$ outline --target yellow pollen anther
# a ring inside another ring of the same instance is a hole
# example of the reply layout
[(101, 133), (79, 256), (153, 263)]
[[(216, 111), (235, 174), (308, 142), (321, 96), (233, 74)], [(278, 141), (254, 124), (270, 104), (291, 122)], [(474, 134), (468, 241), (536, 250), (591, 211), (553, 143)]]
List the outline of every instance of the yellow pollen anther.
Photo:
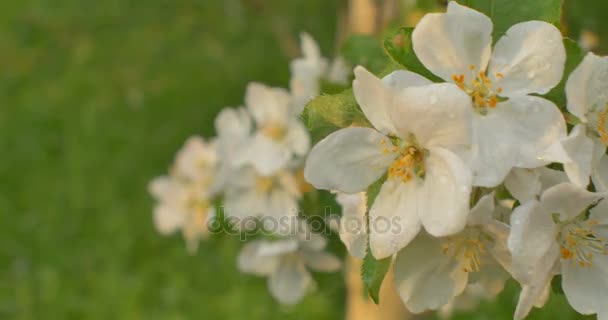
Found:
[(258, 177), (256, 181), (256, 186), (257, 190), (263, 193), (267, 192), (273, 187), (274, 183), (274, 181), (272, 177)]
[(399, 155), (389, 168), (388, 172), (389, 178), (397, 178), (404, 182), (407, 182), (411, 180), (416, 176), (423, 178), (425, 173), (424, 164), (424, 152), (414, 145), (409, 145), (400, 150), (396, 147), (393, 148), (392, 152), (399, 152)]
[(606, 130), (606, 119), (608, 111), (604, 109), (604, 111), (598, 113), (597, 131), (598, 131), (601, 140), (604, 145), (608, 145), (608, 133)]
[(286, 129), (282, 125), (271, 123), (269, 123), (262, 127), (261, 130), (262, 134), (272, 139), (273, 140), (278, 140), (282, 139), (285, 135), (286, 133)]
[[(493, 88), (493, 84), (491, 80), (484, 71), (475, 72), (476, 68), (473, 64), (468, 68), (471, 70), (470, 81), (465, 81), (465, 76), (462, 74), (458, 75), (456, 74), (452, 75), (452, 79), (457, 86), (470, 96), (473, 102), (473, 106), (479, 113), (484, 114), (487, 112), (487, 108), (495, 108), (498, 104), (499, 101), (498, 96), (502, 91), (502, 87)], [(503, 74), (497, 73), (495, 77), (501, 78)]]
[(605, 239), (596, 236), (592, 228), (599, 222), (595, 220), (581, 221), (581, 219), (577, 219), (565, 225), (562, 230), (558, 239), (561, 243), (561, 256), (563, 260), (570, 260), (582, 267), (589, 267), (593, 266), (593, 259), (595, 254), (608, 255), (608, 243)]

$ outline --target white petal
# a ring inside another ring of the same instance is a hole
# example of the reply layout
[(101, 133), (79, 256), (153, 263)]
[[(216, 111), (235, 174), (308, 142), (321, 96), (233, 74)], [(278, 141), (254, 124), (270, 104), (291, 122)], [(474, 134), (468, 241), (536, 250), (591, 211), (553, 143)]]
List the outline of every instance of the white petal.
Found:
[(367, 209), (367, 197), (365, 192), (350, 195), (348, 194), (340, 193), (336, 196), (336, 200), (342, 207), (342, 216), (340, 220), (339, 235), (341, 240), (344, 244), (351, 255), (361, 259), (365, 258), (367, 247), (367, 219), (366, 215)]
[[(566, 58), (561, 32), (554, 25), (541, 21), (528, 21), (513, 25), (495, 45), (489, 68), (489, 76), (493, 81), (495, 87), (502, 87), (502, 96), (509, 96), (533, 93), (544, 94), (557, 85), (561, 80), (563, 74)], [(496, 77), (499, 72), (503, 77)]]
[(270, 124), (279, 125), (286, 124), (290, 113), (289, 106), (291, 98), (289, 94), (286, 90), (279, 88), (272, 88), (259, 83), (252, 82), (247, 86), (245, 100), (248, 109), (258, 125)]
[(289, 258), (283, 258), (276, 270), (271, 275), (269, 279), (269, 288), (273, 297), (280, 303), (290, 305), (298, 303), (304, 296), (308, 287), (312, 283), (312, 279), (309, 273), (299, 259)]
[(586, 127), (582, 124), (574, 127), (569, 136), (561, 141), (561, 144), (565, 152), (571, 160), (571, 162), (564, 162), (564, 170), (571, 182), (580, 187), (585, 187), (589, 184), (589, 180), (592, 170), (593, 146), (593, 142), (586, 134)]
[(398, 253), (394, 267), (394, 279), (396, 288), (401, 298), (408, 310), (414, 313), (418, 313), (428, 310), (435, 310), (448, 303), (456, 296), (463, 292), (468, 280), (468, 275), (459, 266), (457, 262), (448, 255), (443, 254), (439, 240), (422, 234), (408, 246)]
[(251, 133), (251, 120), (250, 116), (245, 108), (240, 108), (236, 109), (232, 108), (224, 108), (215, 119), (215, 127), (218, 137), (221, 151), (222, 150), (227, 154), (232, 154), (237, 149), (241, 148), (246, 143), (247, 139)]
[(173, 233), (180, 229), (184, 223), (185, 218), (184, 213), (180, 210), (181, 208), (161, 203), (154, 208), (153, 217), (154, 224), (159, 233), (163, 235), (168, 235)]
[[(426, 14), (417, 25), (412, 35), (413, 47), (417, 57), (430, 71), (447, 81), (452, 81), (452, 75), (464, 75), (468, 77), (471, 73), (469, 68), (472, 64), (477, 72), (485, 71), (491, 52), (491, 36), (493, 25), (490, 19), (481, 13), (451, 1), (448, 5), (447, 13), (443, 14), (439, 13)], [(465, 78), (467, 83), (473, 79)]]
[(524, 203), (529, 200), (535, 199), (540, 194), (541, 190), (540, 171), (536, 169), (513, 168), (505, 179), (504, 184), (507, 189), (520, 203)]
[(389, 113), (394, 98), (394, 94), (388, 86), (381, 80), (361, 66), (357, 66), (354, 70), (355, 78), (353, 81), (353, 92), (356, 99), (363, 112), (372, 125), (379, 131), (386, 134), (395, 132)]
[(271, 255), (263, 254), (264, 247), (269, 244), (267, 241), (263, 241), (257, 240), (258, 241), (253, 241), (244, 245), (239, 254), (237, 260), (238, 267), (241, 272), (264, 276), (270, 275), (278, 266), (278, 257)]
[(405, 183), (398, 179), (389, 178), (383, 185), (370, 210), (369, 215), (370, 248), (373, 255), (376, 259), (382, 259), (390, 256), (409, 244), (412, 239), (417, 235), (421, 228), (421, 224), (418, 212), (420, 204), (419, 202), (421, 187), (418, 181), (413, 180)]
[(494, 187), (502, 182), (512, 167), (532, 168), (545, 165), (547, 161), (542, 157), (547, 149), (566, 134), (566, 126), (562, 115), (558, 108), (551, 102), (542, 98), (529, 96), (513, 97), (507, 101), (500, 103), (486, 115), (473, 114), (473, 153), (474, 185), (488, 187)]
[(410, 134), (414, 134), (418, 142), (425, 147), (445, 147), (468, 146), (471, 141), (472, 130), (471, 125), (472, 110), (470, 97), (453, 84), (442, 83), (418, 87), (410, 87), (401, 91), (395, 101), (394, 107), (390, 109), (390, 116), (400, 137), (407, 138)]
[(543, 301), (548, 290), (547, 289), (551, 282), (553, 275), (548, 275), (543, 278), (533, 279), (536, 280), (532, 283), (522, 285), (522, 290), (520, 294), (516, 310), (514, 316), (514, 320), (521, 320), (525, 319), (531, 310), (533, 306), (539, 306), (540, 302), (544, 302)]
[(302, 253), (305, 262), (308, 267), (314, 271), (323, 272), (334, 272), (339, 270), (342, 265), (341, 260), (334, 255), (330, 253), (322, 251), (306, 251)]
[(362, 191), (385, 174), (388, 168), (397, 155), (393, 153), (383, 153), (384, 145), (390, 145), (390, 140), (373, 129), (361, 128), (347, 128), (336, 131), (318, 143), (311, 151), (307, 159), (304, 173), (306, 180), (318, 189), (337, 190), (347, 193), (354, 193)]
[(568, 260), (562, 260), (562, 287), (570, 305), (578, 312), (585, 315), (598, 313), (603, 315), (608, 314), (608, 306), (606, 303), (608, 300), (608, 270), (603, 270), (600, 266), (596, 266), (596, 259), (606, 259), (606, 256), (596, 256), (594, 259), (594, 265), (590, 267), (580, 267), (576, 261)]
[(469, 210), (469, 200), (472, 179), (470, 170), (457, 155), (447, 150), (440, 148), (431, 148), (429, 157), (426, 161), (426, 173), (421, 194), (418, 213), (426, 231), (437, 237), (448, 236), (460, 231), (465, 227)]
[(246, 155), (248, 164), (249, 162), (261, 175), (271, 175), (285, 167), (292, 158), (292, 154), (291, 145), (287, 144), (286, 141), (277, 141), (268, 137), (262, 133), (257, 133), (253, 138), (247, 149)]
[(263, 216), (272, 217), (280, 222), (284, 219), (288, 217), (296, 217), (298, 214), (298, 198), (293, 196), (292, 194), (285, 190), (281, 189), (274, 189), (269, 195), (266, 204), (267, 205), (265, 209), (262, 213)]
[[(531, 283), (532, 279), (546, 276), (549, 268), (543, 268), (539, 269), (540, 262), (553, 257), (555, 254), (555, 262), (558, 252), (555, 238), (557, 234), (557, 228), (551, 217), (551, 213), (543, 211), (541, 206), (538, 201), (532, 200), (516, 208), (511, 217), (511, 232), (508, 241), (508, 246), (512, 255), (513, 267), (513, 277), (522, 283)], [(553, 263), (547, 262), (544, 266)]]
[(576, 116), (582, 121), (586, 123), (587, 119), (586, 114), (595, 107), (604, 107), (608, 101), (608, 57), (599, 57), (592, 53), (588, 53), (581, 63), (570, 75), (567, 81), (565, 90), (568, 102), (568, 111)]
[(423, 86), (432, 84), (433, 82), (418, 74), (410, 71), (404, 70), (397, 70), (384, 77), (382, 80), (384, 84), (390, 88), (395, 94), (409, 87), (416, 86)]
[(310, 140), (309, 133), (307, 129), (301, 121), (295, 119), (290, 122), (286, 138), (284, 143), (291, 149), (292, 153), (298, 156), (304, 156), (309, 151), (310, 147)]
[(592, 177), (593, 183), (597, 191), (608, 191), (608, 156), (604, 155), (600, 159), (599, 163), (597, 164), (596, 168), (594, 168)]
[(541, 197), (541, 202), (544, 210), (550, 214), (559, 213), (560, 215), (560, 221), (567, 221), (579, 215), (586, 208), (602, 199), (606, 195), (601, 193), (596, 193), (590, 192), (571, 183), (563, 183), (547, 189)]
[(541, 168), (537, 169), (540, 173), (541, 190), (545, 190), (551, 187), (559, 184), (564, 183), (569, 181), (567, 175), (563, 171), (551, 169), (546, 167)]
[(467, 220), (467, 225), (471, 226), (474, 225), (482, 225), (488, 223), (492, 219), (495, 207), (494, 198), (494, 192), (493, 192), (482, 197), (475, 205), (471, 210)]
[(173, 182), (171, 178), (167, 176), (161, 176), (153, 179), (148, 185), (148, 191), (155, 199), (159, 201), (163, 199), (167, 199), (170, 195), (173, 188)]

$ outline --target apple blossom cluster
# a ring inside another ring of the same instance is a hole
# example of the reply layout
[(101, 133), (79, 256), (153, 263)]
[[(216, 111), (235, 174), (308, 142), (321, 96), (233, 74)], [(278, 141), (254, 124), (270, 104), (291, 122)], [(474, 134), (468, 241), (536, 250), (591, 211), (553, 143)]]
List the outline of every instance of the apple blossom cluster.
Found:
[[(302, 119), (321, 92), (322, 79), (345, 85), (351, 77), (342, 58), (329, 64), (310, 35), (302, 34), (303, 57), (291, 62), (290, 91), (253, 82), (246, 88), (245, 107), (224, 109), (215, 120), (217, 137), (207, 142), (198, 137), (190, 138), (177, 156), (169, 175), (155, 179), (149, 189), (158, 202), (153, 217), (158, 231), (167, 235), (180, 229), (192, 251), (200, 239), (208, 237), (207, 221), (216, 215), (216, 204), (221, 203), (225, 217), (236, 217), (235, 229), (248, 230), (247, 217), (294, 218), (297, 228), (247, 242), (237, 259), (242, 272), (268, 277), (270, 293), (282, 304), (298, 303), (313, 283), (310, 271), (339, 271), (342, 262), (325, 250), (328, 239), (312, 232), (300, 213), (302, 195), (315, 189), (332, 191), (342, 208), (342, 221), (336, 229), (350, 256), (374, 262), (388, 261), (392, 266), (394, 286), (407, 309), (414, 313), (437, 309), (444, 312), (497, 296), (511, 277), (522, 287), (514, 319), (524, 319), (534, 307), (542, 307), (548, 300), (552, 282), (557, 275), (569, 304), (581, 314), (597, 314), (599, 320), (608, 320), (608, 198), (608, 117), (608, 59), (589, 52), (571, 72), (566, 73), (567, 52), (561, 32), (551, 23), (536, 20), (515, 23), (498, 39), (493, 39), (493, 21), (482, 13), (451, 0), (445, 13), (427, 13), (411, 32), (411, 49), (428, 74), (393, 67), (381, 77), (362, 66), (354, 67), (351, 94), (364, 119), (329, 133), (311, 148), (311, 136)], [(547, 95), (563, 82), (566, 104), (558, 106)]]
[(340, 269), (341, 261), (325, 250), (327, 240), (321, 235), (315, 233), (299, 215), (299, 203), (304, 193), (313, 190), (303, 179), (303, 164), (310, 147), (310, 134), (299, 117), (305, 105), (319, 93), (321, 79), (336, 83), (345, 83), (348, 75), (344, 60), (337, 59), (330, 65), (311, 36), (303, 32), (301, 38), (303, 57), (293, 60), (291, 66), (292, 75), (290, 91), (253, 82), (247, 86), (244, 107), (223, 109), (215, 120), (216, 136), (208, 141), (198, 136), (191, 137), (177, 154), (175, 162), (168, 175), (156, 178), (149, 185), (150, 192), (158, 202), (154, 210), (154, 224), (161, 234), (168, 235), (181, 230), (190, 252), (196, 252), (199, 240), (210, 237), (213, 224), (217, 222), (216, 207), (220, 202), (224, 220), (231, 222), (230, 227), (240, 231), (258, 228), (257, 222), (266, 218), (276, 223), (275, 228), (263, 231), (270, 236), (247, 243), (240, 254), (238, 266), (242, 272), (268, 277), (269, 292), (280, 302), (286, 304), (298, 303), (313, 283), (309, 270), (332, 272)]
[[(479, 287), (489, 295), (496, 295), (510, 276), (523, 285), (515, 318), (525, 318), (533, 306), (542, 306), (547, 299), (552, 277), (561, 274), (563, 290), (573, 308), (583, 314), (598, 314), (599, 319), (608, 319), (608, 204), (602, 201), (606, 197), (608, 125), (608, 59), (589, 53), (567, 80), (566, 89), (568, 117), (577, 123), (569, 132), (565, 117), (557, 106), (543, 96), (561, 82), (567, 57), (561, 33), (554, 25), (540, 21), (525, 21), (512, 26), (493, 44), (491, 19), (481, 13), (452, 1), (445, 12), (424, 15), (411, 35), (413, 51), (424, 67), (443, 81), (435, 82), (411, 71), (397, 70), (381, 78), (360, 66), (354, 68), (353, 94), (371, 127), (353, 126), (336, 130), (314, 146), (306, 162), (304, 178), (317, 188), (333, 190), (355, 195), (368, 189), (373, 184), (382, 183), (370, 208), (359, 208), (346, 202), (347, 214), (367, 217), (368, 251), (377, 259), (392, 258), (395, 286), (406, 307), (414, 313), (438, 309), (454, 301), (472, 285)], [(355, 256), (362, 256), (358, 236), (341, 236)], [(552, 169), (561, 165), (564, 172)]]

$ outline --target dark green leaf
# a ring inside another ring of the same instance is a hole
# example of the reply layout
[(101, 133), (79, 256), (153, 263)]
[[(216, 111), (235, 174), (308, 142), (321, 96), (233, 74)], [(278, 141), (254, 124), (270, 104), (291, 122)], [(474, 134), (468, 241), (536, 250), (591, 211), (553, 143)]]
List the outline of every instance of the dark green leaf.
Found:
[(368, 121), (358, 106), (353, 94), (352, 89), (348, 89), (340, 93), (331, 95), (322, 95), (312, 100), (306, 107), (302, 115), (303, 121), (311, 132), (313, 142), (317, 142), (332, 132), (352, 125), (357, 126), (370, 126)]
[(414, 53), (412, 45), (411, 35), (413, 31), (413, 28), (405, 27), (399, 29), (396, 34), (385, 39), (384, 44), (384, 48), (393, 61), (402, 67), (419, 74), (433, 81), (439, 82), (442, 80), (427, 70)]
[(513, 25), (520, 22), (534, 20), (542, 20), (553, 24), (559, 27), (560, 23), (562, 10), (562, 0), (536, 0), (532, 1), (528, 0), (460, 0), (459, 3), (470, 7), (482, 12), (490, 17), (494, 25), (493, 40), (496, 41)]
[(360, 65), (365, 66), (371, 73), (378, 74), (383, 71), (386, 65), (389, 60), (385, 54), (380, 41), (374, 37), (363, 35), (353, 35), (346, 40), (342, 48), (342, 55), (352, 66)]
[(568, 78), (570, 74), (580, 63), (584, 59), (585, 53), (576, 42), (570, 39), (564, 39), (564, 43), (566, 50), (567, 58), (563, 77), (560, 83), (548, 93), (545, 97), (550, 100), (554, 102), (561, 110), (566, 111), (566, 104), (565, 85)]
[(384, 183), (386, 180), (386, 174), (367, 188), (367, 208), (371, 208), (376, 198), (380, 191), (381, 187)]
[(564, 293), (562, 286), (562, 279), (561, 275), (557, 275), (552, 279), (551, 284), (552, 291), (557, 294), (563, 295)]
[(384, 278), (386, 274), (389, 269), (391, 261), (391, 257), (380, 260), (376, 260), (371, 254), (368, 250), (363, 262), (361, 270), (361, 275), (365, 286), (370, 296), (377, 305), (379, 302), (379, 292)]

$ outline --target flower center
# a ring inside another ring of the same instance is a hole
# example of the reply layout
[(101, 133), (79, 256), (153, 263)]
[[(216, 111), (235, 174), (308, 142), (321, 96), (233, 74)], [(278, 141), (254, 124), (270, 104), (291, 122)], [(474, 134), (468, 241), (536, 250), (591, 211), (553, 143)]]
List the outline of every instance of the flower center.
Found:
[(424, 161), (427, 151), (419, 147), (416, 142), (402, 144), (400, 140), (397, 144), (402, 146), (393, 145), (389, 146), (387, 140), (382, 140), (381, 143), (383, 146), (383, 153), (395, 152), (399, 154), (395, 161), (390, 165), (388, 172), (388, 177), (391, 178), (401, 179), (403, 182), (407, 182), (411, 180), (415, 177), (424, 178), (425, 174), (425, 168)]
[(570, 260), (578, 263), (580, 267), (592, 267), (594, 255), (600, 254), (603, 255), (608, 255), (608, 243), (607, 239), (597, 236), (591, 228), (599, 223), (595, 220), (587, 220), (585, 221), (576, 220), (564, 226), (559, 234), (558, 239), (561, 245), (561, 251), (562, 259), (566, 260)]
[(597, 108), (589, 114), (590, 127), (594, 129), (599, 136), (601, 140), (604, 145), (608, 145), (608, 104), (602, 108)]
[(487, 253), (484, 243), (482, 239), (486, 239), (491, 240), (491, 238), (483, 233), (479, 228), (468, 228), (459, 234), (444, 238), (442, 245), (443, 254), (453, 256), (458, 262), (464, 272), (477, 272), (481, 270), (481, 258)]
[(286, 128), (282, 125), (275, 123), (269, 123), (265, 125), (261, 128), (262, 135), (263, 134), (274, 141), (280, 140), (285, 137), (287, 131)]
[(267, 193), (274, 185), (274, 179), (271, 177), (269, 177), (260, 176), (256, 178), (256, 188), (259, 192), (263, 193)]
[[(491, 80), (486, 76), (485, 72), (481, 71), (475, 74), (476, 67), (472, 64), (470, 67), (471, 72), (470, 77), (471, 81), (467, 83), (464, 74), (456, 75), (455, 73), (452, 77), (457, 86), (460, 88), (472, 98), (474, 109), (481, 114), (486, 114), (488, 108), (495, 108), (499, 101), (498, 96), (502, 91), (501, 87), (494, 88)], [(496, 73), (496, 78), (501, 78), (504, 76), (500, 73)]]

